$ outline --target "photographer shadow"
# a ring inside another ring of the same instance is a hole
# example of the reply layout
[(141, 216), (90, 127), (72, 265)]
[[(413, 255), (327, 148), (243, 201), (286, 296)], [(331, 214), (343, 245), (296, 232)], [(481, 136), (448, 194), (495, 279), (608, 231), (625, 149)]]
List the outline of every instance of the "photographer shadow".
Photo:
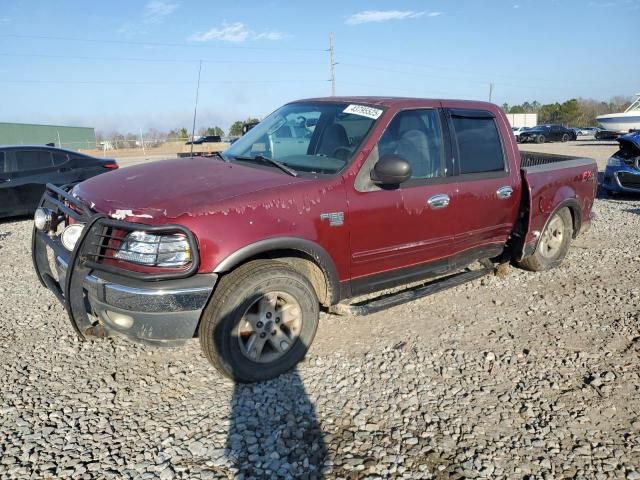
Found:
[(272, 478), (321, 479), (324, 462), (327, 456), (327, 450), (313, 404), (309, 398), (297, 371), (297, 369), (273, 380), (252, 384), (236, 384), (231, 403), (231, 422), (225, 449), (226, 456), (245, 478), (267, 479)]

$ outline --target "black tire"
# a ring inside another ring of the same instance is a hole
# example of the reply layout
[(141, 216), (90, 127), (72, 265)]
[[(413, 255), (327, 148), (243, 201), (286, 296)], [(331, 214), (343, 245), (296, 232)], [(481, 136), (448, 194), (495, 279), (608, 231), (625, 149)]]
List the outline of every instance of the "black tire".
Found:
[(536, 138), (536, 143), (545, 143), (545, 139), (544, 135), (538, 135)]
[[(202, 352), (216, 369), (225, 376), (241, 383), (249, 383), (271, 379), (291, 369), (303, 359), (316, 333), (319, 317), (319, 303), (313, 287), (308, 279), (285, 263), (271, 260), (260, 260), (247, 263), (222, 278), (203, 314), (199, 330), (199, 335)], [(242, 350), (239, 332), (240, 324), (245, 314), (258, 300), (271, 292), (283, 292), (293, 298), (298, 303), (301, 319), (301, 326), (296, 338), (280, 358), (270, 362), (263, 363), (251, 360)]]
[[(547, 224), (538, 241), (535, 252), (518, 263), (519, 266), (531, 271), (545, 271), (556, 267), (561, 264), (567, 253), (570, 245), (573, 234), (573, 224), (571, 212), (565, 207), (554, 213), (548, 220)], [(564, 229), (562, 239), (557, 251), (550, 255), (549, 253), (545, 254), (545, 246), (543, 239), (556, 218), (562, 223)]]
[(563, 134), (561, 140), (561, 142), (565, 143), (570, 140), (570, 138), (568, 134)]

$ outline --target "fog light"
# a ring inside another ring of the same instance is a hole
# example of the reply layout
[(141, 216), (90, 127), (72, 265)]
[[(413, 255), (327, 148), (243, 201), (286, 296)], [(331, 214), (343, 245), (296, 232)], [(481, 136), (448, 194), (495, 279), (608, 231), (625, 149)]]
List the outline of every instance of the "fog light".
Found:
[(134, 320), (133, 318), (127, 315), (107, 310), (106, 313), (109, 319), (116, 325), (122, 328), (127, 329), (131, 328), (133, 326)]
[(47, 231), (51, 229), (52, 221), (52, 213), (50, 209), (40, 207), (35, 210), (34, 216), (34, 223), (36, 228), (41, 231)]
[(74, 251), (73, 250), (82, 233), (85, 224), (73, 224), (66, 227), (62, 233), (61, 238), (62, 243), (65, 248), (70, 251)]

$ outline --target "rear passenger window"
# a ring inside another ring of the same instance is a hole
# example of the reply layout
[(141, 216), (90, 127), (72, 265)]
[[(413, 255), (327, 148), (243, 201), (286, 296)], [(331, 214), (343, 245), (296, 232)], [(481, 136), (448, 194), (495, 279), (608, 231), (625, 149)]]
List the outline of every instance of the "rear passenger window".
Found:
[(505, 171), (505, 164), (503, 150), (498, 130), (493, 117), (488, 111), (483, 117), (481, 112), (474, 112), (468, 116), (453, 114), (452, 119), (453, 127), (458, 144), (460, 169), (461, 174), (469, 174)]
[(50, 152), (37, 150), (29, 151), (31, 150), (21, 150), (15, 152), (18, 171), (26, 171), (47, 168), (52, 166), (52, 156)]

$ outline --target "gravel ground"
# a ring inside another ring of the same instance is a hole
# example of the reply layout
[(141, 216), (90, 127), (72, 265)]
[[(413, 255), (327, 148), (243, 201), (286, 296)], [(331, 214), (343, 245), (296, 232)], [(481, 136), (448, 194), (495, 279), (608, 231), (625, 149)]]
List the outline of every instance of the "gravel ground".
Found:
[(197, 341), (177, 349), (162, 350), (136, 345), (120, 338), (78, 342), (69, 325), (64, 311), (48, 291), (39, 286), (30, 266), (29, 220), (0, 222), (0, 478), (159, 478), (164, 480), (183, 478), (395, 478), (640, 479), (640, 287), (637, 282), (640, 200), (631, 198), (599, 199), (594, 209), (599, 218), (590, 231), (575, 241), (562, 267), (537, 275), (511, 268), (505, 277), (486, 277), (461, 287), (366, 317), (323, 316), (311, 353), (296, 371), (264, 384), (236, 386), (218, 376), (200, 354)]

